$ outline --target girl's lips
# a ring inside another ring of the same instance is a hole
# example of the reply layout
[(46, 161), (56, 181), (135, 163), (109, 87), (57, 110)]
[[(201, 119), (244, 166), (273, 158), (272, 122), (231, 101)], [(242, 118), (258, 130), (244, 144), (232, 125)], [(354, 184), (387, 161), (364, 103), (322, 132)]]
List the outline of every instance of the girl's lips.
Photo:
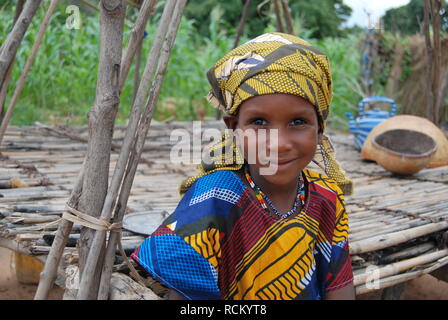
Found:
[(276, 164), (275, 163), (271, 165), (276, 165), (278, 167), (278, 170), (282, 170), (282, 171), (289, 168), (294, 162), (296, 160), (294, 159), (287, 161), (280, 161)]
[(278, 173), (280, 171), (282, 172), (291, 168), (294, 164), (297, 159), (293, 159), (292, 160), (272, 162), (270, 161), (267, 162), (269, 163), (260, 165), (260, 167), (265, 169), (269, 171), (269, 174), (267, 173), (265, 174), (271, 175)]

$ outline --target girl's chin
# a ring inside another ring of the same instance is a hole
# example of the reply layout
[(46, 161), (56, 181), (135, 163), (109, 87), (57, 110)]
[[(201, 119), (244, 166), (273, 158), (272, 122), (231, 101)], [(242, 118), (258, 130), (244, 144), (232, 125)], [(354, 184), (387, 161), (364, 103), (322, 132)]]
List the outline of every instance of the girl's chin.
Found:
[(271, 168), (267, 167), (259, 167), (258, 170), (259, 174), (269, 183), (275, 185), (286, 185), (292, 183), (299, 175), (302, 170), (298, 168), (291, 168), (288, 170), (281, 170), (284, 168), (279, 167), (274, 172), (275, 166)]
[(283, 164), (270, 163), (268, 166), (262, 165), (258, 165), (257, 171), (258, 171), (260, 175), (267, 176), (290, 177), (295, 175), (302, 171), (305, 168), (301, 168), (300, 164), (295, 161), (291, 161)]
[(283, 175), (278, 174), (272, 175), (263, 175), (263, 178), (270, 183), (276, 185), (285, 185), (291, 183), (295, 178), (296, 175), (298, 178), (298, 173), (295, 174)]

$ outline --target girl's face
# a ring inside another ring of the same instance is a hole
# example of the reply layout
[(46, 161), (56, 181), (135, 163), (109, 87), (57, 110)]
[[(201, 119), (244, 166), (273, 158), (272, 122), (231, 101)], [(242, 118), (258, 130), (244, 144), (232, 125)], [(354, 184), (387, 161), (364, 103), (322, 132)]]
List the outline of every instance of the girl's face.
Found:
[[(321, 133), (319, 133), (319, 127), (317, 115), (314, 106), (306, 100), (294, 95), (282, 94), (271, 94), (252, 97), (242, 103), (237, 116), (224, 116), (224, 120), (228, 128), (233, 130), (240, 129), (245, 133), (251, 131), (256, 135), (245, 134), (243, 148), (245, 160), (249, 162), (251, 173), (255, 176), (263, 175), (263, 180), (274, 185), (286, 185), (295, 181), (300, 173), (311, 161), (315, 154), (317, 146), (321, 141)], [(256, 161), (250, 159), (249, 154), (257, 144), (265, 146), (266, 150), (256, 150)], [(277, 157), (270, 158), (271, 162), (267, 164), (263, 155), (269, 155), (271, 151), (277, 152)], [(275, 168), (274, 173), (264, 174), (260, 169), (264, 168), (265, 172), (272, 172), (272, 170), (265, 171), (268, 166)], [(276, 130), (278, 139), (271, 139), (270, 130)], [(263, 128), (267, 132), (264, 136), (259, 134)]]

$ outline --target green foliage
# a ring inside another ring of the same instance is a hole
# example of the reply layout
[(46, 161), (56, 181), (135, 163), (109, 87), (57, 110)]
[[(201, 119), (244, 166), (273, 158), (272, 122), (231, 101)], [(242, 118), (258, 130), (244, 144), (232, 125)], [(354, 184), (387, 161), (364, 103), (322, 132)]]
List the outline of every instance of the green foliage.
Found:
[[(48, 121), (50, 114), (57, 117), (61, 116), (73, 120), (77, 123), (83, 122), (87, 111), (92, 105), (95, 92), (97, 56), (98, 49), (97, 28), (97, 18), (83, 17), (83, 26), (78, 30), (69, 30), (65, 28), (65, 21), (68, 16), (65, 12), (65, 7), (59, 6), (55, 12), (44, 37), (39, 51), (34, 61), (12, 119), (12, 124), (29, 124), (35, 121)], [(46, 7), (41, 7), (38, 12), (21, 44), (17, 54), (13, 69), (12, 76), (8, 90), (10, 98), (23, 68), (29, 55), (30, 51), (38, 32), (39, 23), (45, 14)], [(12, 12), (7, 10), (1, 10), (0, 15), (1, 21), (10, 21)], [(0, 23), (0, 34), (8, 34), (11, 26)]]
[[(82, 24), (79, 30), (65, 28), (65, 22), (69, 15), (65, 10), (67, 4), (61, 3), (51, 21), (33, 65), (13, 116), (12, 125), (30, 125), (36, 121), (64, 125), (86, 124), (88, 111), (94, 103), (99, 49), (99, 31), (98, 14), (90, 15), (85, 12), (81, 12)], [(198, 32), (195, 26), (197, 20), (185, 16), (182, 20), (160, 94), (154, 116), (157, 121), (174, 117), (178, 120), (191, 120), (198, 119), (200, 114), (214, 117), (215, 111), (204, 98), (210, 88), (205, 74), (215, 62), (233, 47), (233, 36), (229, 36), (229, 29), (225, 18), (226, 6), (215, 6), (208, 14), (208, 24), (200, 23), (206, 26), (208, 35), (206, 38)], [(334, 96), (330, 119), (333, 125), (339, 128), (346, 128), (345, 111), (349, 111), (356, 105), (360, 98), (353, 90), (359, 73), (359, 52), (355, 49), (350, 50), (358, 40), (359, 36), (351, 35), (345, 38), (330, 38), (314, 39), (315, 30), (306, 28), (307, 24), (302, 15), (294, 14), (294, 24), (299, 36), (309, 41), (328, 54), (332, 65), (334, 85)], [(27, 33), (17, 55), (9, 88), (8, 100), (10, 98), (30, 51), (33, 41), (37, 35), (39, 24), (45, 13), (47, 5), (40, 8)], [(128, 119), (133, 97), (134, 87), (133, 83), (134, 65), (133, 63), (121, 95), (121, 102), (117, 122), (122, 124)], [(159, 8), (146, 30), (148, 34), (143, 43), (141, 73), (145, 63), (158, 22), (161, 6), (159, 1)], [(0, 34), (5, 35), (9, 33), (13, 7), (4, 7), (0, 12)], [(275, 30), (275, 18), (271, 12), (266, 18), (268, 22), (256, 35)], [(129, 39), (130, 28), (125, 28), (124, 47)], [(240, 43), (247, 41), (249, 37), (247, 32), (241, 38)]]
[[(226, 33), (232, 35), (235, 33), (239, 23), (245, 0), (229, 0), (225, 1), (211, 0), (189, 0), (188, 5), (185, 10), (185, 16), (189, 19), (193, 19), (194, 21), (193, 25), (197, 30), (199, 34), (206, 38), (211, 37), (209, 26), (212, 22), (212, 18), (211, 13), (214, 8), (218, 6), (222, 9), (221, 19), (221, 23), (223, 30), (226, 30)], [(245, 24), (245, 31), (249, 38), (252, 38), (260, 34), (260, 30), (263, 30), (269, 22), (269, 18), (263, 16), (259, 16), (256, 9), (257, 1), (252, 1)]]
[[(411, 35), (420, 32), (423, 23), (424, 9), (424, 1), (420, 0), (411, 0), (407, 5), (396, 8), (390, 9), (386, 12), (383, 18), (384, 26), (385, 30), (396, 33), (398, 32), (404, 35)], [(448, 31), (448, 5), (446, 1), (442, 1), (442, 9), (440, 13), (441, 19), (441, 30), (445, 32)]]
[[(340, 25), (350, 17), (351, 8), (344, 4), (342, 0), (319, 0), (318, 2), (306, 0), (295, 0), (289, 2), (291, 14), (294, 17), (301, 16), (307, 30), (312, 30), (311, 35), (314, 38), (322, 38), (327, 37), (340, 36), (345, 34)], [(211, 18), (210, 13), (214, 7), (219, 6), (223, 9), (222, 24), (229, 34), (233, 35), (239, 23), (245, 0), (228, 0), (224, 1), (214, 0), (190, 0), (186, 9), (185, 14), (187, 18), (196, 20), (193, 25), (203, 37), (209, 37), (210, 35), (208, 28)], [(249, 39), (261, 34), (260, 30), (264, 30), (270, 25), (275, 25), (275, 16), (271, 7), (271, 3), (265, 4), (257, 13), (257, 7), (263, 1), (252, 1), (245, 24), (245, 32)]]
[(411, 62), (412, 64), (412, 57), (411, 50), (409, 46), (409, 38), (405, 37), (389, 32), (382, 32), (380, 40), (378, 57), (376, 62), (374, 78), (374, 91), (380, 93), (386, 85), (390, 75), (397, 45), (400, 44), (404, 49), (403, 57), (400, 62), (402, 72), (401, 72), (399, 80), (401, 85), (403, 84), (412, 71)]
[[(360, 54), (356, 47), (360, 40), (358, 35), (350, 35), (345, 38), (327, 38), (310, 42), (328, 55), (330, 59), (333, 79), (333, 99), (330, 110), (329, 121), (331, 127), (341, 129), (347, 129), (347, 119), (344, 114), (347, 112), (353, 112), (359, 102), (362, 98), (356, 89), (358, 84)], [(351, 48), (349, 51), (347, 48)]]
[(341, 24), (347, 20), (351, 13), (351, 8), (344, 4), (342, 0), (321, 0), (317, 6), (315, 1), (291, 1), (290, 5), (292, 13), (298, 13), (302, 18), (307, 29), (313, 30), (312, 31), (311, 37), (320, 39), (326, 37), (335, 37), (344, 35), (344, 32), (340, 29)]

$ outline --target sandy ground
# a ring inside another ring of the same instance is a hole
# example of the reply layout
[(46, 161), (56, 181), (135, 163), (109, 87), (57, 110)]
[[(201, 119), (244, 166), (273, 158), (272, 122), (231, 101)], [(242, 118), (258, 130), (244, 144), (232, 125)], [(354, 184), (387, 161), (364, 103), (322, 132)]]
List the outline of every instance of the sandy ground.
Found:
[[(13, 252), (8, 249), (0, 248), (0, 300), (26, 300), (33, 299), (37, 285), (25, 285), (18, 282), (12, 262), (13, 260)], [(403, 298), (407, 300), (448, 300), (448, 283), (438, 280), (430, 275), (426, 275), (412, 281), (408, 282)], [(381, 298), (381, 290), (371, 293), (358, 296), (357, 299), (364, 300), (377, 300)], [(62, 298), (63, 290), (57, 287), (52, 290), (49, 298), (52, 300), (57, 300)]]
[[(33, 299), (38, 285), (28, 285), (22, 284), (18, 281), (16, 276), (15, 271), (13, 264), (14, 259), (14, 255), (13, 251), (4, 248), (0, 248), (0, 300), (29, 300)], [(50, 293), (49, 300), (56, 300), (61, 299), (63, 294), (63, 290), (56, 286)]]

